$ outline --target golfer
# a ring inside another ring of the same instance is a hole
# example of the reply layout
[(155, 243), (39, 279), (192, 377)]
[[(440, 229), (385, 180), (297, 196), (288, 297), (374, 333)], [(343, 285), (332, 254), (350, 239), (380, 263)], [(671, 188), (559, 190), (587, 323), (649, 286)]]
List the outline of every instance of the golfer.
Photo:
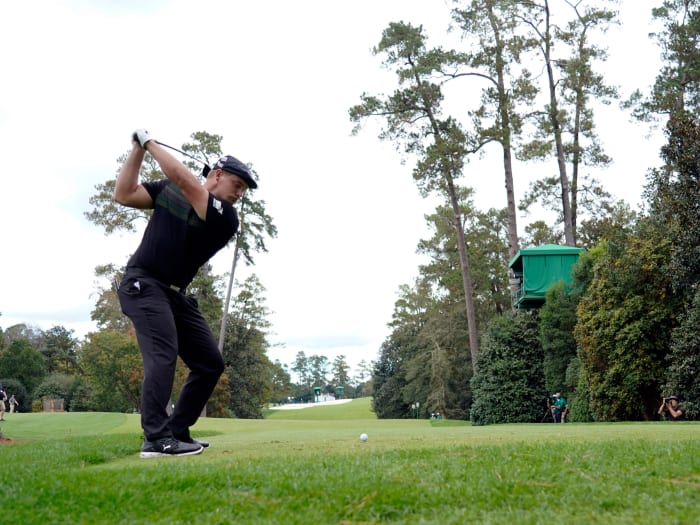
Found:
[[(118, 291), (122, 311), (133, 323), (143, 362), (144, 373), (141, 402), (141, 424), (145, 435), (140, 457), (177, 456), (199, 454), (209, 443), (193, 440), (188, 429), (196, 422), (224, 369), (224, 363), (211, 330), (199, 310), (196, 298), (187, 294), (186, 290), (200, 267), (230, 241), (240, 224), (234, 205), (248, 188), (258, 187), (248, 168), (233, 156), (223, 156), (210, 170), (203, 184), (179, 161), (157, 143), (146, 130), (140, 129), (133, 133), (133, 146), (117, 177), (114, 198), (119, 204), (140, 209), (154, 209), (141, 242), (129, 261)], [(172, 392), (176, 363), (178, 354), (188, 367), (189, 374), (171, 414), (167, 410)], [(160, 181), (139, 183), (138, 175), (146, 150), (159, 165), (166, 178)]]

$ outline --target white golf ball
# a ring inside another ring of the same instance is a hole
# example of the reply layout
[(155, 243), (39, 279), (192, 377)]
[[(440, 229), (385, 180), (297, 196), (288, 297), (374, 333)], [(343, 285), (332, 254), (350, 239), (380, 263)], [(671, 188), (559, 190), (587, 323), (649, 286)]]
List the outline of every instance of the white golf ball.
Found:
[(368, 435), (366, 433), (362, 433), (360, 436), (360, 440), (364, 442), (368, 440)]

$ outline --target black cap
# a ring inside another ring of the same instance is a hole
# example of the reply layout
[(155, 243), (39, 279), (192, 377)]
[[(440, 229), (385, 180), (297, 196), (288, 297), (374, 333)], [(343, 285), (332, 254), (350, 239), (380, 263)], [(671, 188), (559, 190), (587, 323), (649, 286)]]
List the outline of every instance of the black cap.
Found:
[(668, 400), (674, 400), (679, 401), (678, 397), (674, 395), (667, 397)]
[(233, 156), (227, 155), (220, 158), (213, 167), (212, 169), (220, 169), (238, 176), (246, 182), (247, 186), (251, 189), (257, 189), (257, 184), (253, 178), (251, 172), (245, 164)]

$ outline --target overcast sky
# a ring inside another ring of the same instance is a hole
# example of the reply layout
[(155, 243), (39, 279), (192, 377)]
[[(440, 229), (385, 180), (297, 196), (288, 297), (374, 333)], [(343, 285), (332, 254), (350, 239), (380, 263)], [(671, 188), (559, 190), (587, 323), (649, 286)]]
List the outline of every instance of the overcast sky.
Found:
[[(401, 20), (425, 27), (431, 46), (446, 41), (450, 4), (441, 0), (269, 1), (265, 2), (93, 0), (0, 2), (0, 145), (3, 161), (0, 182), (1, 249), (0, 264), (0, 328), (24, 322), (45, 329), (62, 324), (80, 338), (96, 328), (89, 318), (95, 302), (94, 266), (107, 263), (123, 264), (139, 243), (140, 234), (107, 236), (84, 218), (94, 186), (114, 176), (118, 157), (129, 149), (132, 130), (146, 126), (158, 140), (180, 147), (196, 130), (223, 135), (223, 151), (253, 164), (261, 179), (255, 198), (264, 199), (279, 232), (253, 268), (239, 267), (241, 280), (254, 270), (265, 287), (273, 326), (271, 358), (290, 363), (299, 350), (332, 358), (343, 353), (350, 364), (374, 359), (387, 334), (399, 285), (413, 283), (421, 259), (414, 253), (418, 241), (428, 235), (423, 218), (435, 205), (420, 198), (411, 177), (412, 161), (404, 164), (391, 144), (378, 142), (376, 124), (352, 138), (347, 109), (358, 103), (361, 93), (390, 93), (395, 87), (394, 78), (370, 52), (389, 22)], [(615, 163), (597, 176), (609, 191), (635, 205), (639, 202), (646, 169), (658, 164), (659, 139), (612, 105), (601, 115), (599, 134)], [(651, 84), (658, 70), (659, 49), (647, 39), (651, 9), (660, 1), (624, 0), (620, 6), (622, 27), (611, 31), (606, 40), (611, 57), (605, 68), (609, 85), (618, 85), (623, 96)], [(462, 182), (476, 188), (475, 202), (482, 210), (506, 205), (499, 151), (493, 149), (486, 158), (469, 162)], [(515, 165), (516, 193), (521, 198), (533, 176), (554, 174), (554, 166)], [(217, 273), (229, 272), (232, 250), (224, 249), (211, 260)], [(521, 235), (526, 222), (520, 218)]]

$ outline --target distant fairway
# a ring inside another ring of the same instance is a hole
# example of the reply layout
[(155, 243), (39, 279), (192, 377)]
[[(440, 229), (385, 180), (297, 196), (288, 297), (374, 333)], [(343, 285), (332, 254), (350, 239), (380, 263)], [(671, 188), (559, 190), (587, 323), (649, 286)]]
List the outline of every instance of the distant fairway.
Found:
[(291, 406), (304, 408), (285, 409), (285, 404), (279, 408), (266, 411), (265, 415), (266, 419), (304, 420), (335, 420), (356, 419), (354, 420), (376, 419), (376, 415), (371, 409), (371, 399), (370, 397), (348, 400), (341, 400), (337, 402), (328, 404), (317, 404), (311, 403), (303, 405), (293, 405)]
[[(460, 525), (467, 523), (507, 524), (700, 524), (700, 427), (699, 423), (518, 424), (475, 427), (464, 421), (380, 420), (371, 412), (369, 398), (339, 404), (312, 406), (298, 410), (270, 410), (265, 420), (201, 418), (193, 430), (194, 436), (208, 439), (212, 446), (199, 456), (142, 460), (137, 457), (142, 440), (138, 415), (93, 413), (9, 414), (0, 429), (16, 443), (0, 446), (0, 468), (3, 472), (3, 492), (9, 504), (3, 505), (2, 520), (10, 524), (198, 524), (406, 524), (421, 523)], [(359, 440), (361, 432), (370, 435), (367, 443)]]

